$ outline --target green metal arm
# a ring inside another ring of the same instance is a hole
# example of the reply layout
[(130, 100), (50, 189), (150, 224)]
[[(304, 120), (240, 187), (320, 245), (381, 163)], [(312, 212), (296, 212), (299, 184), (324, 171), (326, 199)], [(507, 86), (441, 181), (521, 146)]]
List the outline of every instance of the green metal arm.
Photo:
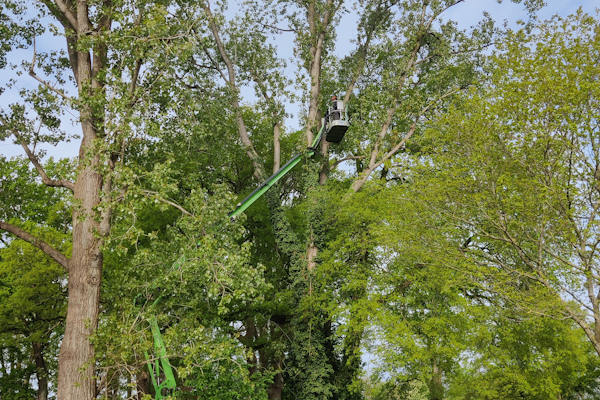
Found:
[[(170, 364), (167, 357), (166, 347), (164, 345), (156, 317), (152, 316), (149, 321), (154, 341), (154, 346), (157, 357), (153, 364), (151, 361), (147, 353), (145, 355), (148, 362), (148, 367), (152, 384), (156, 394), (155, 399), (159, 400), (164, 399), (163, 389), (174, 390), (176, 387), (176, 381)], [(164, 380), (161, 381), (161, 371), (164, 376)]]
[(309, 157), (314, 156), (316, 147), (320, 143), (325, 126), (323, 123), (311, 146), (305, 153), (298, 154), (289, 161), (263, 183), (258, 187), (237, 205), (236, 209), (227, 215), (232, 218), (240, 214), (253, 204), (257, 200), (271, 187), (296, 166), (303, 159), (301, 158), (305, 155)]
[[(166, 349), (158, 324), (156, 316), (152, 315), (148, 320), (151, 330), (154, 342), (155, 358), (153, 362), (147, 352), (145, 354), (151, 382), (154, 388), (156, 400), (161, 400), (165, 398), (163, 391), (166, 390), (173, 391), (176, 387), (176, 383), (172, 368), (169, 362)], [(181, 256), (172, 266), (178, 266), (185, 261), (185, 256)], [(151, 304), (150, 309), (155, 307), (162, 297), (161, 295)], [(160, 378), (164, 375), (164, 379)]]

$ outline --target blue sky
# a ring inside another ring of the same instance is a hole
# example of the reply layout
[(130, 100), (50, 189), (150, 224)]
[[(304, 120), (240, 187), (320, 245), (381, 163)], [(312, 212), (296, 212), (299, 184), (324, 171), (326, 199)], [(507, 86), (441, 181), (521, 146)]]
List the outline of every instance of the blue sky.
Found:
[[(515, 27), (518, 20), (527, 18), (522, 6), (514, 4), (507, 0), (500, 3), (496, 0), (466, 0), (465, 2), (451, 9), (445, 14), (445, 18), (456, 20), (461, 27), (466, 29), (475, 24), (480, 20), (485, 10), (500, 24), (506, 22), (510, 27)], [(549, 0), (547, 6), (538, 14), (542, 20), (557, 14), (561, 16), (566, 16), (576, 11), (581, 6), (585, 12), (593, 14), (600, 5), (600, 0)], [(347, 54), (353, 47), (350, 39), (355, 38), (356, 16), (350, 13), (343, 16), (338, 32), (338, 40), (335, 53), (339, 56)], [(56, 157), (71, 157), (77, 155), (78, 143), (76, 142), (61, 144), (56, 147), (45, 147), (49, 155)], [(286, 111), (292, 115), (285, 123), (292, 129), (299, 128), (299, 118), (303, 105), (290, 103)], [(9, 157), (23, 155), (22, 149), (8, 141), (0, 142), (0, 154)], [(286, 58), (291, 58), (293, 53), (293, 44), (291, 34), (289, 40), (278, 40), (277, 46), (281, 57)], [(31, 60), (32, 49), (11, 52), (11, 61), (19, 63), (23, 60)], [(4, 108), (10, 103), (18, 100), (15, 91), (7, 91), (0, 96), (0, 107)], [(46, 36), (38, 39), (38, 48), (50, 48), (56, 44), (57, 37)], [(19, 80), (23, 87), (35, 87), (37, 83), (25, 73)], [(64, 120), (63, 125), (65, 129), (77, 132), (78, 126), (71, 122), (72, 118), (67, 115)], [(294, 70), (294, 64), (290, 62), (287, 70), (291, 75)], [(248, 93), (249, 101), (252, 96), (249, 89)]]

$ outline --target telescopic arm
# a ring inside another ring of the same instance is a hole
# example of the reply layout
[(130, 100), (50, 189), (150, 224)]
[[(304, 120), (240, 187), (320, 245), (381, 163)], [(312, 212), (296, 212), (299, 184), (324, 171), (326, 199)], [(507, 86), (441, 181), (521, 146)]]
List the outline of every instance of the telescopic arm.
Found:
[(296, 166), (300, 163), (304, 155), (311, 157), (315, 154), (315, 150), (321, 140), (325, 126), (324, 123), (309, 149), (304, 153), (298, 154), (289, 161), (257, 188), (238, 204), (235, 210), (229, 213), (229, 217), (233, 218), (240, 214), (253, 204), (257, 200), (271, 187)]

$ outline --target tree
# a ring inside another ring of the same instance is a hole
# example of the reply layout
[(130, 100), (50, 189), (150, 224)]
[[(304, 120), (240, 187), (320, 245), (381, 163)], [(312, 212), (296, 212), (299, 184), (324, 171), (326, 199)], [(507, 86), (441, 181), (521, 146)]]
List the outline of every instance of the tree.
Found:
[[(49, 382), (52, 376), (52, 369), (48, 365), (54, 363), (58, 341), (61, 336), (61, 324), (64, 320), (64, 313), (66, 301), (66, 289), (62, 283), (64, 276), (64, 270), (41, 251), (25, 241), (13, 239), (7, 247), (0, 249), (0, 347), (3, 353), (12, 349), (23, 352), (23, 363), (29, 371), (35, 373), (36, 382), (37, 400), (48, 400)], [(28, 226), (28, 231), (33, 232), (39, 237), (68, 253), (70, 245), (67, 234), (48, 228), (40, 228)], [(3, 383), (1, 395), (11, 399), (20, 389)], [(20, 370), (14, 363), (10, 369), (4, 369), (2, 379), (8, 379)], [(28, 377), (20, 381), (29, 383)]]
[[(242, 197), (293, 149), (306, 147), (315, 133), (327, 90), (344, 91), (344, 99), (359, 105), (347, 143), (330, 152), (323, 142), (320, 163), (308, 164), (272, 191), (243, 224), (247, 229), (243, 237), (226, 237), (225, 244), (234, 239), (251, 241), (250, 257), (256, 268), (263, 264), (274, 293), (248, 310), (241, 307), (227, 316), (229, 325), (244, 327), (234, 334), (247, 349), (249, 372), (267, 371), (275, 377), (268, 394), (272, 400), (284, 396), (308, 399), (357, 397), (357, 391), (349, 388), (360, 372), (359, 355), (365, 321), (355, 321), (356, 330), (338, 347), (335, 329), (341, 324), (327, 299), (337, 296), (334, 285), (359, 284), (344, 293), (344, 304), (354, 303), (367, 293), (366, 282), (349, 281), (342, 276), (321, 278), (321, 254), (342, 230), (324, 222), (334, 220), (333, 204), (348, 202), (380, 171), (380, 180), (390, 179), (390, 168), (414, 137), (420, 136), (425, 122), (474, 79), (481, 51), (497, 32), (487, 20), (468, 32), (459, 31), (452, 22), (435, 22), (460, 1), (359, 2), (360, 18), (356, 50), (340, 61), (333, 56), (335, 29), (347, 5), (340, 1), (278, 2), (250, 2), (243, 16), (225, 19), (225, 4), (135, 1), (126, 3), (43, 0), (39, 13), (61, 25), (52, 31), (62, 37), (63, 53), (39, 52), (31, 38), (45, 31), (45, 24), (30, 18), (28, 2), (11, 0), (8, 14), (2, 14), (3, 36), (9, 36), (11, 46), (34, 44), (29, 73), (41, 86), (23, 91), (23, 101), (1, 110), (1, 135), (15, 137), (37, 170), (43, 184), (73, 192), (72, 224), (73, 252), (71, 259), (8, 220), (0, 223), (0, 228), (36, 245), (69, 270), (69, 301), (59, 364), (58, 395), (61, 399), (91, 399), (96, 395), (95, 354), (90, 338), (96, 331), (101, 306), (100, 291), (105, 245), (127, 240), (119, 250), (125, 252), (144, 236), (152, 236), (135, 222), (139, 208), (126, 209), (132, 198), (145, 198), (171, 205), (186, 215), (185, 200), (198, 185), (210, 196), (217, 184), (225, 184)], [(292, 92), (270, 40), (287, 30), (293, 32), (299, 68), (298, 81), (306, 81), (306, 121), (301, 132), (285, 134), (281, 94)], [(82, 135), (75, 173), (50, 175), (41, 165), (38, 142), (59, 142), (65, 137), (57, 110), (75, 111)], [(243, 89), (255, 87), (260, 100), (250, 106), (242, 100)], [(350, 258), (348, 265), (370, 265), (369, 249)], [(202, 163), (185, 162), (181, 170), (172, 163), (188, 156), (193, 149)], [(204, 169), (189, 182), (186, 174), (197, 165)], [(321, 188), (333, 178), (335, 190)], [(541, 1), (524, 2), (533, 10)], [(72, 73), (73, 80), (64, 80), (65, 72)], [(224, 329), (224, 317), (214, 323)], [(348, 176), (341, 165), (349, 166)]]
[[(236, 122), (238, 150), (231, 148), (230, 136), (220, 140), (225, 149), (210, 175), (228, 184), (242, 197), (265, 177), (265, 172), (280, 162), (282, 148), (304, 148), (316, 134), (318, 112), (327, 102), (322, 89), (342, 92), (357, 105), (357, 113), (345, 144), (329, 154), (327, 144), (323, 143), (321, 163), (306, 165), (268, 193), (264, 203), (257, 203), (245, 223), (254, 246), (254, 259), (267, 266), (268, 278), (278, 294), (244, 318), (245, 335), (243, 341), (254, 354), (257, 368), (275, 368), (278, 372), (270, 392), (273, 400), (283, 397), (320, 398), (345, 398), (349, 382), (354, 381), (360, 368), (361, 323), (356, 324), (357, 330), (341, 351), (337, 345), (334, 329), (338, 326), (325, 299), (337, 292), (321, 278), (319, 253), (343, 228), (326, 224), (335, 217), (323, 213), (331, 205), (320, 202), (343, 203), (364, 187), (376, 170), (383, 170), (382, 179), (387, 179), (388, 165), (415, 136), (419, 136), (425, 121), (474, 78), (480, 52), (497, 32), (490, 21), (484, 21), (471, 32), (461, 32), (450, 22), (439, 27), (436, 22), (455, 2), (373, 2), (359, 5), (360, 17), (356, 50), (340, 61), (331, 54), (335, 44), (335, 29), (345, 5), (341, 2), (249, 3), (243, 18), (228, 19), (221, 8), (204, 3), (202, 10), (188, 12), (188, 19), (200, 21), (207, 29), (194, 31), (194, 48), (177, 62), (185, 67), (178, 75), (179, 82), (190, 90), (184, 95), (199, 98), (215, 91), (224, 93), (229, 102), (221, 102), (223, 119)], [(277, 116), (282, 116), (280, 90), (286, 84), (273, 47), (263, 45), (283, 32), (292, 32), (299, 66), (298, 81), (305, 82), (306, 116), (304, 128), (300, 132), (284, 134), (279, 130)], [(190, 108), (181, 124), (186, 129), (203, 129), (205, 117), (198, 117), (201, 102)], [(325, 197), (316, 184), (315, 175), (323, 186), (331, 175), (347, 189)], [(260, 100), (251, 105), (244, 105), (242, 92), (255, 87)], [(271, 123), (254, 123), (260, 113), (268, 115)], [(351, 181), (346, 181), (340, 165), (348, 166)], [(347, 368), (346, 378), (336, 381), (340, 368)], [(362, 297), (358, 286), (352, 298)], [(363, 260), (351, 260), (368, 265), (368, 257)], [(535, 9), (539, 2), (526, 2)], [(281, 337), (290, 341), (282, 346)], [(336, 284), (346, 283), (342, 276)]]
[[(114, 202), (120, 199), (120, 190), (133, 184), (120, 168), (127, 163), (124, 153), (134, 137), (153, 134), (145, 127), (150, 115), (157, 121), (161, 113), (168, 114), (168, 105), (160, 95), (168, 86), (161, 79), (163, 69), (173, 68), (164, 62), (170, 51), (184, 35), (187, 29), (169, 14), (169, 5), (141, 2), (116, 3), (109, 0), (97, 3), (82, 1), (48, 0), (33, 4), (25, 1), (8, 1), (2, 15), (2, 35), (9, 36), (8, 44), (33, 46), (28, 71), (30, 77), (39, 83), (38, 88), (21, 90), (21, 101), (4, 106), (0, 114), (0, 138), (14, 137), (36, 169), (44, 185), (72, 192), (73, 198), (71, 213), (72, 253), (70, 257), (16, 224), (5, 220), (0, 221), (1, 229), (38, 247), (62, 266), (68, 274), (68, 303), (64, 336), (60, 348), (57, 395), (61, 400), (92, 399), (96, 394), (94, 350), (89, 338), (97, 328), (103, 260), (102, 246), (110, 232)], [(47, 142), (57, 144), (70, 136), (61, 127), (61, 114), (71, 111), (82, 131), (76, 169), (72, 175), (51, 176), (43, 167), (37, 144)], [(36, 47), (35, 36), (44, 34), (59, 37), (63, 47), (41, 51)], [(13, 71), (20, 71), (20, 66), (9, 64)], [(24, 215), (16, 213), (15, 218), (26, 219)], [(11, 79), (5, 85), (14, 86)]]
[(426, 139), (434, 155), (426, 158), (411, 178), (410, 199), (421, 204), (420, 211), (441, 230), (429, 243), (448, 266), (469, 274), (485, 293), (501, 297), (513, 307), (531, 313), (574, 320), (600, 355), (600, 318), (598, 303), (597, 256), (597, 199), (598, 131), (596, 116), (599, 38), (597, 20), (580, 11), (575, 15), (563, 19), (556, 17), (539, 25), (531, 32), (521, 30), (508, 37), (495, 59), (489, 82), (471, 91), (445, 115), (432, 124)]
[[(4, 233), (0, 238), (0, 319), (0, 350), (2, 354), (2, 396), (8, 398), (20, 398), (19, 393), (29, 399), (36, 391), (38, 400), (48, 399), (50, 381), (55, 378), (55, 365), (58, 343), (62, 335), (66, 297), (65, 276), (63, 268), (34, 246), (22, 240), (11, 240)], [(41, 225), (28, 221), (23, 227), (67, 254), (70, 250), (68, 207), (70, 197), (36, 183), (37, 173), (29, 164), (28, 160), (16, 158), (8, 160), (4, 159), (0, 162), (0, 201), (9, 206), (2, 210), (2, 219), (12, 220), (18, 213), (31, 220), (42, 221)], [(69, 169), (69, 162), (49, 160), (44, 167), (52, 174)], [(35, 390), (30, 384), (30, 378), (34, 374), (37, 382)]]

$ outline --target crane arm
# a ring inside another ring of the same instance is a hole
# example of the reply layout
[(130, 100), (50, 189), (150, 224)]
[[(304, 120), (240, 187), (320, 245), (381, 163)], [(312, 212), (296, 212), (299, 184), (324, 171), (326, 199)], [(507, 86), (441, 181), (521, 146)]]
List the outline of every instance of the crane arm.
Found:
[(325, 125), (323, 124), (320, 129), (311, 146), (305, 153), (300, 153), (291, 159), (276, 172), (239, 203), (237, 205), (235, 210), (229, 213), (229, 217), (233, 218), (240, 214), (253, 204), (257, 200), (270, 188), (297, 165), (298, 165), (304, 156), (312, 157), (316, 153), (316, 148), (321, 141)]

